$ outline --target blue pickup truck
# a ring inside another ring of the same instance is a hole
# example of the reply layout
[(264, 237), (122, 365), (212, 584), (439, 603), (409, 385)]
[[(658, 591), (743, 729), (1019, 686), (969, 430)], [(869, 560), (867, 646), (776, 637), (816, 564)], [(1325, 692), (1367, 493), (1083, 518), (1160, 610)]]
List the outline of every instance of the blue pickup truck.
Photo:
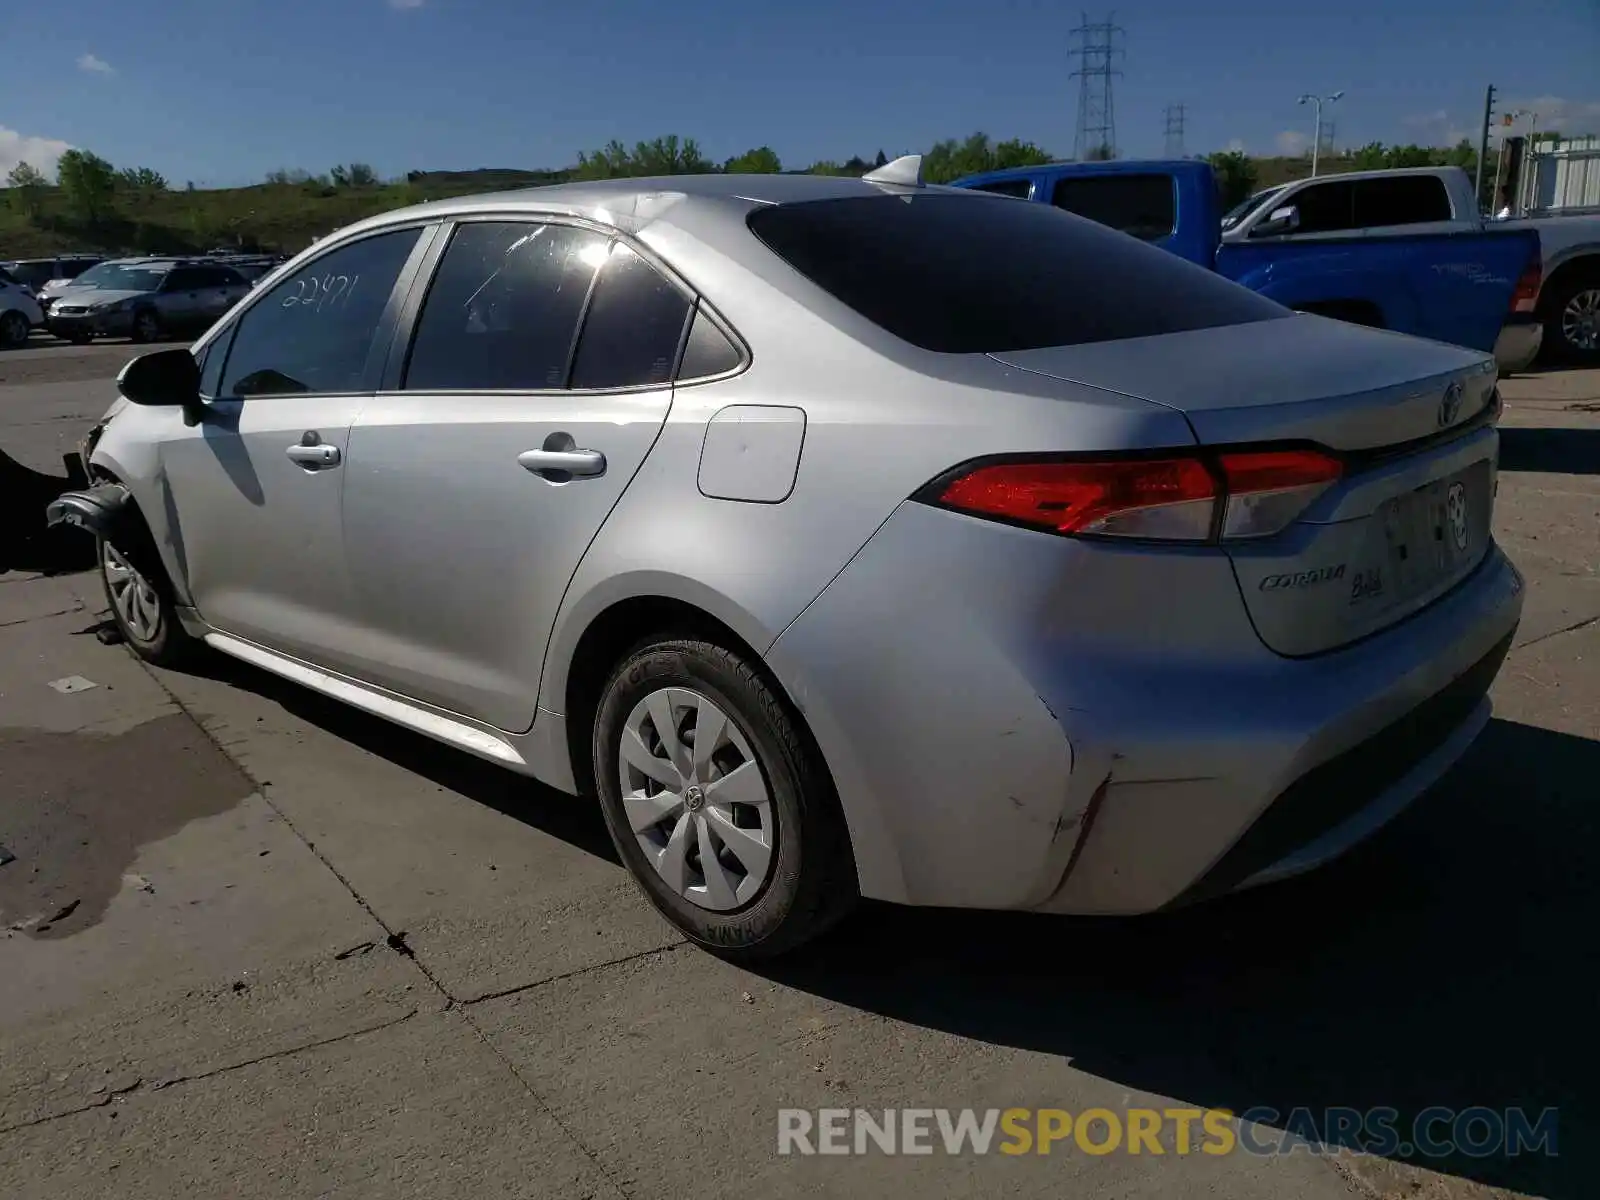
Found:
[(1225, 216), (1212, 168), (1204, 162), (1184, 160), (1062, 163), (990, 172), (958, 180), (955, 185), (1054, 205), (1118, 229), (1216, 271), (1291, 308), (1494, 352), (1503, 371), (1521, 370), (1540, 349), (1535, 303), (1539, 291), (1540, 250), (1537, 232), (1525, 229), (1460, 228), (1453, 209), (1472, 204), (1471, 184), (1463, 172), (1455, 189), (1439, 173), (1385, 172), (1326, 177), (1261, 193)]

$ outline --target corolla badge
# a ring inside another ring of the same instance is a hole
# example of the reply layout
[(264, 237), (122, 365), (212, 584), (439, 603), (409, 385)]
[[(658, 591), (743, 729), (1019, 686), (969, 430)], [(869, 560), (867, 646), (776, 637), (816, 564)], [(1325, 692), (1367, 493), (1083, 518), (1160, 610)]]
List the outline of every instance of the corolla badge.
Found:
[(1447, 388), (1440, 403), (1437, 414), (1437, 426), (1442, 429), (1454, 423), (1460, 413), (1464, 396), (1464, 390), (1460, 382), (1452, 382)]

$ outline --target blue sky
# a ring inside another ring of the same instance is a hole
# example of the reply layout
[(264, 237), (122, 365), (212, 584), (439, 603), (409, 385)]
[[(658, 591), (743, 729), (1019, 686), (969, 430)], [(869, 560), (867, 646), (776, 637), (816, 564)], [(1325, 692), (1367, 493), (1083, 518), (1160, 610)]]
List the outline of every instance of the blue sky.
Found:
[[(1067, 51), (1080, 6), (1044, 0), (676, 0), (590, 0), (583, 4), (513, 0), (77, 0), (67, 4), (0, 2), (0, 173), (19, 158), (50, 161), (67, 145), (87, 147), (119, 165), (151, 165), (178, 185), (225, 186), (254, 182), (276, 167), (324, 170), (338, 161), (367, 161), (386, 176), (417, 168), (565, 166), (582, 149), (671, 133), (695, 137), (713, 159), (769, 143), (789, 167), (883, 149), (892, 155), (975, 130), (1031, 139), (1062, 155), (1071, 153), (1078, 95)], [(1339, 143), (1452, 140), (1477, 128), (1485, 84), (1495, 82), (1507, 103), (1540, 110), (1539, 128), (1600, 132), (1600, 0), (1208, 0), (1125, 0), (1115, 9), (1127, 49), (1116, 91), (1117, 141), (1126, 157), (1161, 154), (1165, 105), (1184, 103), (1190, 152), (1241, 146), (1256, 154), (1296, 148), (1310, 140), (1311, 114), (1294, 101), (1302, 91), (1347, 92), (1330, 111)]]

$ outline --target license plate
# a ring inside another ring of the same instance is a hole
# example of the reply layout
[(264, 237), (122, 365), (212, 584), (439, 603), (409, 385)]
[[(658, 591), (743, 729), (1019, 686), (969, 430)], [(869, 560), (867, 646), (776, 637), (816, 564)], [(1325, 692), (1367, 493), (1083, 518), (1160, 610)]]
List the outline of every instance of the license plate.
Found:
[(1481, 465), (1444, 479), (1434, 481), (1412, 492), (1386, 501), (1378, 515), (1376, 535), (1382, 539), (1381, 553), (1372, 557), (1387, 578), (1370, 580), (1372, 596), (1384, 607), (1416, 598), (1462, 576), (1482, 554), (1488, 533), (1490, 501), (1486, 467)]

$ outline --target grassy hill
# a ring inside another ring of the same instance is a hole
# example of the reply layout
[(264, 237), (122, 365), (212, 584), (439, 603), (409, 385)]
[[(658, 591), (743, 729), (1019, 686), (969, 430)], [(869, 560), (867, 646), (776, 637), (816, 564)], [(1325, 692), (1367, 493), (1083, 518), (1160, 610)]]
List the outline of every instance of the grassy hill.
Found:
[[(59, 188), (42, 189), (37, 216), (25, 215), (15, 197), (0, 191), (0, 260), (79, 250), (112, 253), (197, 253), (222, 245), (291, 253), (341, 227), (375, 213), (428, 200), (560, 182), (572, 177), (576, 168), (561, 170), (486, 169), (466, 171), (412, 172), (404, 182), (337, 187), (323, 181), (265, 183), (251, 187), (211, 190), (118, 191), (110, 214), (92, 225), (72, 216)], [(1309, 175), (1309, 160), (1297, 157), (1254, 159), (1260, 187)], [(1321, 170), (1330, 173), (1351, 168), (1350, 158), (1325, 159)]]

